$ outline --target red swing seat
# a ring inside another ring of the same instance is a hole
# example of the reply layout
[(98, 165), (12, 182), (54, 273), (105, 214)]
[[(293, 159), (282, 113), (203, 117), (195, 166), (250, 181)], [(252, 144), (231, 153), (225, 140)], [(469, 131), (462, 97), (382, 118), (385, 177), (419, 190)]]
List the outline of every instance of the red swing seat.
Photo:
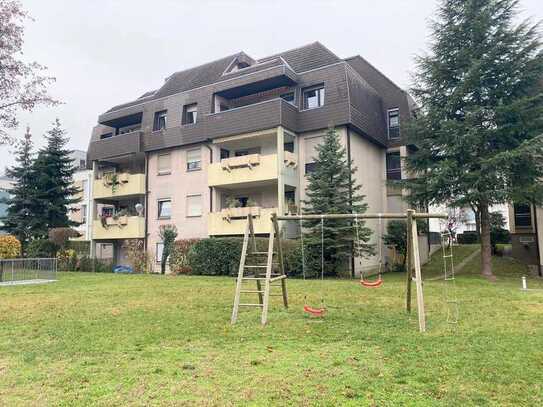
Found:
[(324, 308), (314, 308), (304, 304), (303, 311), (313, 316), (319, 317), (323, 317), (325, 315), (326, 311), (326, 309)]
[(379, 278), (377, 280), (373, 281), (364, 280), (363, 277), (360, 281), (360, 284), (365, 287), (370, 288), (377, 288), (383, 285), (383, 281), (380, 275)]

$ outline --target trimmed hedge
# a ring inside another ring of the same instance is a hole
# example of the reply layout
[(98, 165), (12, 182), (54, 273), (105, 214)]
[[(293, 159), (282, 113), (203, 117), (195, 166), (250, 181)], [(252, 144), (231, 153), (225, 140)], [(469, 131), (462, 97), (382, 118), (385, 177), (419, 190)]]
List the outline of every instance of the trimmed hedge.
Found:
[(90, 254), (90, 242), (88, 241), (82, 241), (70, 240), (66, 242), (66, 248), (74, 250), (77, 254), (79, 256), (89, 256)]
[(459, 244), (474, 244), (479, 242), (479, 236), (477, 232), (473, 231), (467, 231), (459, 235), (458, 233), (456, 236), (458, 245)]
[(57, 244), (47, 239), (38, 239), (30, 242), (27, 249), (26, 257), (31, 258), (51, 258), (56, 257), (57, 253), (60, 248)]
[[(200, 275), (237, 275), (243, 242), (242, 238), (206, 238), (198, 241), (194, 243), (188, 253), (188, 265), (191, 269), (191, 274)], [(285, 271), (290, 276), (302, 276), (302, 252), (299, 240), (283, 240), (282, 243)], [(320, 276), (320, 246), (310, 246), (306, 244), (304, 249), (305, 261), (305, 273), (307, 278)], [(268, 245), (268, 238), (256, 238), (257, 251), (267, 251)], [(265, 261), (265, 255), (258, 258), (251, 257), (247, 259), (247, 265), (263, 264)]]

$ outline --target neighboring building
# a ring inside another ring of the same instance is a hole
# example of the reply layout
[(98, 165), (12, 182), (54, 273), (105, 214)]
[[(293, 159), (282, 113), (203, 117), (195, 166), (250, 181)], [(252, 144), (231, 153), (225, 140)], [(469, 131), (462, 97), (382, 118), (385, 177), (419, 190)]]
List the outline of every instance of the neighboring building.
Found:
[[(298, 203), (305, 198), (306, 176), (314, 167), (315, 149), (329, 125), (335, 126), (348, 155), (358, 169), (356, 181), (362, 185), (369, 212), (402, 212), (406, 209), (401, 190), (387, 188), (385, 180), (405, 178), (401, 157), (410, 154), (401, 137), (401, 127), (411, 116), (414, 104), (407, 94), (360, 56), (341, 59), (318, 42), (257, 60), (242, 52), (190, 69), (172, 74), (159, 89), (145, 93), (136, 100), (113, 107), (98, 117), (98, 124), (93, 130), (88, 152), (88, 160), (93, 169), (93, 204), (92, 251), (98, 257), (112, 256), (116, 263), (128, 263), (123, 243), (128, 239), (143, 239), (148, 252), (159, 261), (162, 248), (158, 230), (161, 225), (172, 223), (177, 226), (180, 239), (213, 236), (238, 236), (243, 234), (247, 214), (254, 213), (256, 234), (267, 234), (270, 229), (270, 215), (275, 212), (286, 213), (290, 202)], [(366, 262), (368, 267), (375, 266), (378, 260), (374, 257)], [(241, 208), (230, 208), (232, 200), (238, 201)], [(379, 223), (374, 221), (367, 224), (375, 229)], [(372, 241), (380, 241), (377, 232)]]
[[(476, 225), (476, 219), (474, 211), (470, 208), (450, 208), (444, 205), (430, 207), (430, 212), (440, 212), (449, 214), (449, 219), (455, 219), (454, 226), (456, 234), (461, 234), (465, 232), (474, 232), (477, 230)], [(495, 205), (490, 208), (490, 213), (499, 212), (503, 217), (505, 221), (504, 229), (509, 230), (509, 212), (508, 205), (503, 204), (501, 205)], [(440, 232), (444, 230), (446, 221), (438, 219), (430, 219), (430, 232)]]
[[(4, 225), (3, 224), (2, 220), (7, 214), (7, 208), (9, 206), (1, 201), (9, 197), (9, 191), (14, 187), (14, 180), (4, 175), (0, 176), (0, 177), (0, 226)], [(6, 234), (6, 232), (0, 229), (0, 234)]]
[(73, 159), (76, 170), (73, 177), (74, 184), (80, 191), (77, 197), (81, 198), (80, 202), (71, 207), (76, 211), (70, 211), (68, 215), (71, 220), (81, 224), (73, 228), (79, 232), (80, 237), (73, 240), (78, 240), (91, 241), (92, 207), (91, 203), (93, 178), (93, 172), (87, 169), (87, 152), (80, 150), (75, 150), (71, 157)]
[(512, 247), (512, 256), (525, 264), (532, 266), (536, 269), (539, 275), (542, 275), (543, 263), (543, 237), (542, 233), (543, 227), (543, 208), (523, 203), (509, 204), (509, 219)]

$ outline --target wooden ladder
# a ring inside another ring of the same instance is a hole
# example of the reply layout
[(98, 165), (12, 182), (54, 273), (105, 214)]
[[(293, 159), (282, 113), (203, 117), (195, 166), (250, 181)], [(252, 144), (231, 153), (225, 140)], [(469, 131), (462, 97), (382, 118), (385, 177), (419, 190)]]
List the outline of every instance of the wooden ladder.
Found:
[[(281, 246), (279, 229), (276, 214), (273, 214), (269, 236), (268, 248), (267, 252), (258, 252), (257, 248), (252, 217), (250, 214), (247, 218), (247, 221), (239, 267), (233, 308), (231, 322), (233, 324), (237, 321), (238, 313), (240, 307), (254, 307), (261, 308), (261, 321), (262, 325), (266, 325), (269, 306), (269, 300), (270, 296), (282, 296), (285, 308), (288, 308), (288, 302), (286, 286), (286, 275), (284, 270), (283, 255)], [(240, 303), (242, 294), (257, 294), (259, 303), (253, 302)], [(267, 260), (265, 264), (255, 264), (247, 265), (246, 263), (249, 258), (256, 261), (266, 258)], [(269, 294), (272, 286), (281, 286), (281, 294)], [(243, 283), (248, 283), (256, 281), (256, 289), (248, 289)]]

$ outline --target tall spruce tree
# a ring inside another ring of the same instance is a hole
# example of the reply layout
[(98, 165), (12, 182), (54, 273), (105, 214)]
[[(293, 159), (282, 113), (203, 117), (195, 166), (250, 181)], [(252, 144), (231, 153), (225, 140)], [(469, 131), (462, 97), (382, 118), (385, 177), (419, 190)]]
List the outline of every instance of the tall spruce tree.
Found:
[(47, 145), (39, 151), (38, 156), (33, 165), (33, 171), (35, 175), (36, 197), (40, 210), (39, 215), (43, 221), (36, 233), (42, 237), (47, 237), (48, 230), (53, 228), (77, 226), (77, 222), (71, 221), (68, 216), (70, 206), (79, 202), (80, 198), (75, 196), (80, 190), (73, 183), (73, 176), (76, 170), (73, 160), (70, 156), (73, 152), (65, 147), (68, 142), (65, 131), (61, 126), (60, 122), (57, 118), (52, 127), (45, 135)]
[(543, 175), (541, 158), (542, 144), (540, 135), (543, 130), (543, 99), (541, 81), (543, 77), (543, 58), (537, 26), (527, 21), (516, 24), (519, 2), (515, 0), (442, 0), (438, 8), (436, 21), (431, 25), (432, 41), (429, 54), (417, 58), (417, 69), (413, 94), (421, 106), (420, 113), (408, 128), (408, 141), (418, 146), (418, 150), (406, 160), (408, 170), (421, 175), (416, 179), (408, 180), (405, 184), (410, 190), (410, 200), (420, 204), (447, 204), (458, 207), (471, 206), (479, 213), (481, 236), (481, 267), (483, 275), (492, 279), (489, 206), (514, 200), (529, 201), (541, 201), (542, 189), (538, 179)]
[[(308, 173), (307, 200), (302, 202), (303, 206), (302, 211), (306, 214), (317, 214), (364, 213), (367, 209), (367, 205), (364, 201), (364, 196), (360, 194), (361, 185), (356, 184), (353, 176), (357, 170), (347, 158), (346, 150), (340, 143), (338, 134), (334, 128), (330, 128), (324, 136), (321, 144), (316, 147), (317, 154), (314, 171)], [(304, 238), (310, 248), (307, 255), (314, 258), (307, 262), (314, 269), (320, 268), (321, 244), (323, 244), (324, 264), (324, 273), (328, 275), (337, 275), (353, 251), (356, 256), (366, 256), (374, 253), (373, 245), (368, 244), (372, 232), (361, 219), (358, 223), (358, 240), (355, 226), (353, 221), (346, 219), (324, 219), (323, 237), (321, 233), (321, 220), (304, 220), (304, 226), (308, 231)], [(316, 274), (316, 270), (311, 270)]]
[(32, 168), (33, 158), (33, 145), (29, 128), (28, 127), (25, 136), (19, 143), (16, 153), (16, 164), (6, 170), (6, 175), (13, 179), (14, 186), (9, 192), (9, 196), (2, 201), (7, 205), (7, 211), (6, 216), (3, 220), (3, 225), (2, 229), (8, 233), (14, 235), (21, 243), (23, 251), (31, 238), (35, 235), (36, 228), (39, 228), (39, 220), (36, 214), (38, 209), (36, 199), (35, 176)]

